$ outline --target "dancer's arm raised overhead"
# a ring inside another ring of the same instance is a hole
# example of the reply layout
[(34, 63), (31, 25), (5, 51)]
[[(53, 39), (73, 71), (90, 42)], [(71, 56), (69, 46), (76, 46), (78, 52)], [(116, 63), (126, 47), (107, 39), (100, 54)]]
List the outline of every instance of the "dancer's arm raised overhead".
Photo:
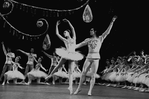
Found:
[(103, 39), (104, 40), (110, 32), (113, 26), (113, 24), (117, 18), (117, 16), (114, 16), (110, 24), (104, 33), (101, 35)]
[(4, 54), (6, 55), (7, 53), (6, 49), (3, 42), (2, 41), (2, 46)]
[(69, 25), (71, 29), (73, 35), (73, 39), (77, 40), (76, 39), (76, 33), (74, 28), (70, 22), (69, 20), (65, 19), (62, 20), (68, 22)]
[(57, 21), (56, 26), (56, 34), (61, 40), (66, 42), (67, 40), (59, 34), (58, 26), (60, 23), (60, 21)]

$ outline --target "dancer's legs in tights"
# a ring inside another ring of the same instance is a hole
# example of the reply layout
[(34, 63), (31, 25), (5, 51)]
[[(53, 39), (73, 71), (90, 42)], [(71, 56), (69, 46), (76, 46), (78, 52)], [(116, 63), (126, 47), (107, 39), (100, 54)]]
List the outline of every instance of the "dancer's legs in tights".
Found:
[(75, 61), (70, 61), (69, 68), (69, 85), (68, 89), (69, 89), (71, 95), (73, 92), (73, 71), (75, 67)]
[(92, 94), (92, 90), (94, 86), (95, 82), (95, 76), (97, 72), (99, 65), (98, 67), (99, 63), (99, 60), (94, 60), (91, 66), (92, 73), (90, 74), (92, 74), (90, 82), (90, 87), (88, 93), (88, 95), (91, 95)]
[(83, 67), (82, 73), (80, 79), (78, 87), (74, 93), (75, 94), (76, 94), (81, 91), (81, 87), (83, 82), (84, 82), (86, 74), (89, 70), (91, 66), (92, 63), (93, 62), (88, 59), (86, 59), (84, 64)]
[(46, 79), (46, 80), (51, 77), (52, 77), (53, 74), (57, 71), (58, 71), (59, 68), (63, 66), (62, 65), (67, 61), (65, 60), (67, 59), (61, 58), (58, 64), (58, 66), (57, 66), (52, 70), (50, 74)]

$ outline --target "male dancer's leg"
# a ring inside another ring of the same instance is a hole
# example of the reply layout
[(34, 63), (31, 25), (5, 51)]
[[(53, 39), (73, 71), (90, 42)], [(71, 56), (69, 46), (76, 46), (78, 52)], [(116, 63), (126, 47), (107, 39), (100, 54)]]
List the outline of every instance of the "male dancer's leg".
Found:
[(95, 76), (97, 72), (99, 65), (98, 67), (99, 63), (99, 60), (94, 60), (91, 66), (92, 71), (91, 75), (92, 74), (90, 82), (90, 87), (88, 93), (88, 95), (92, 95), (92, 90), (94, 86), (95, 82)]
[(66, 59), (65, 58), (61, 58), (57, 66), (52, 70), (50, 74), (46, 79), (46, 80), (51, 77), (52, 77), (53, 74), (57, 71), (58, 71), (59, 68), (63, 66), (62, 65), (66, 62)]
[(91, 65), (92, 63), (88, 60), (90, 59), (86, 59), (84, 64), (83, 67), (82, 73), (80, 79), (80, 81), (78, 87), (74, 93), (75, 94), (76, 94), (81, 91), (81, 87), (83, 82), (84, 82), (87, 71), (88, 72)]

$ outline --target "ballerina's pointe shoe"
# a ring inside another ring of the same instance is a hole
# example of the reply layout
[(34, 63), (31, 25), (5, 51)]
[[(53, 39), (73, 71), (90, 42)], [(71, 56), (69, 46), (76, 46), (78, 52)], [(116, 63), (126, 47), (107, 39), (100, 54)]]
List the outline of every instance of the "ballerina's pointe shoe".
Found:
[(73, 93), (73, 88), (72, 87), (68, 87), (68, 89), (70, 93), (71, 96)]
[(91, 96), (92, 95), (91, 92), (88, 92), (88, 96)]

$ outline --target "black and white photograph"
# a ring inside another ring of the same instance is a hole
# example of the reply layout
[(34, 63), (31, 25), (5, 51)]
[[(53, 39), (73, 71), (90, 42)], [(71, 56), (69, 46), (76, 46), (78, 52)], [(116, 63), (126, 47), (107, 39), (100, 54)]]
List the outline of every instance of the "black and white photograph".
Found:
[(128, 1), (106, 0), (32, 0), (0, 0), (0, 54), (1, 58), (0, 65), (0, 99), (78, 99), (148, 99), (149, 95), (149, 49), (148, 45), (149, 21), (149, 11), (148, 2), (142, 1), (138, 1), (132, 2)]

